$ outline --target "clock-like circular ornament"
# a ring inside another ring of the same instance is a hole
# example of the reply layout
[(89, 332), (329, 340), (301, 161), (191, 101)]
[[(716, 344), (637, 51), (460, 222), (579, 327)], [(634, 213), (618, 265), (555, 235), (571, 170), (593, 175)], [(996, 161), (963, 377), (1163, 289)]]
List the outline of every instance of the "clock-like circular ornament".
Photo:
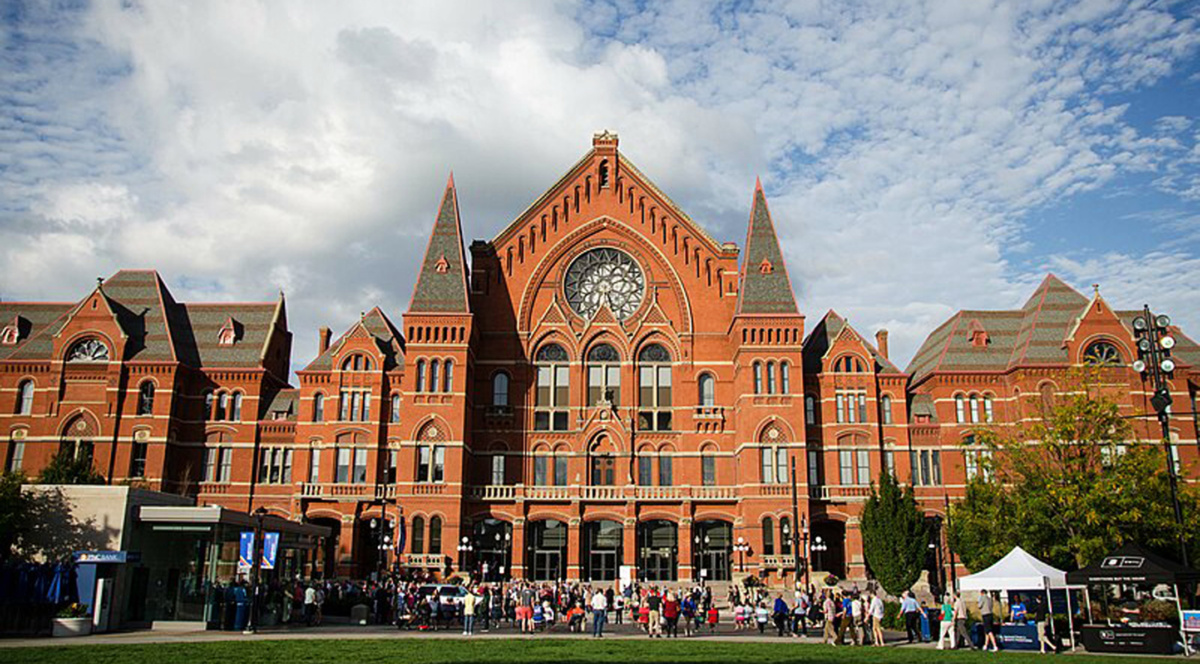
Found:
[(598, 248), (587, 251), (576, 258), (568, 268), (565, 276), (564, 291), (569, 305), (574, 312), (589, 320), (603, 305), (607, 305), (617, 319), (624, 320), (637, 311), (645, 296), (645, 276), (637, 262), (624, 252), (611, 248)]

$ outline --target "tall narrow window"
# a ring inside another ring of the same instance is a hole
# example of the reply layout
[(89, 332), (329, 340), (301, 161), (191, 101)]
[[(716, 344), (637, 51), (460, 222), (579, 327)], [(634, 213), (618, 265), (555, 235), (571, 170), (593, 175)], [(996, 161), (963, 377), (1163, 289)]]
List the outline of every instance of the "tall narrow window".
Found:
[(412, 532), (411, 536), (412, 540), (411, 546), (413, 554), (420, 554), (424, 553), (425, 532), (425, 519), (421, 516), (416, 516), (412, 518), (411, 527)]
[(390, 422), (395, 424), (400, 422), (401, 406), (400, 396), (396, 394), (393, 394), (390, 399)]
[(554, 456), (554, 482), (555, 486), (567, 486), (568, 459), (566, 453), (559, 451)]
[(809, 450), (807, 456), (808, 473), (807, 482), (811, 485), (819, 485), (822, 483), (821, 478), (820, 452), (813, 450)]
[(435, 359), (430, 362), (429, 379), (428, 392), (438, 392), (439, 388), (440, 366), (440, 361)]
[(214, 419), (217, 421), (225, 421), (228, 408), (228, 400), (229, 396), (228, 393), (223, 392), (218, 395), (216, 411)]
[(775, 551), (774, 540), (774, 523), (771, 517), (765, 517), (762, 523), (763, 555), (774, 555)]
[(762, 394), (763, 390), (763, 373), (762, 364), (759, 362), (754, 362), (753, 367), (754, 394)]
[(836, 397), (837, 423), (844, 423), (846, 420), (845, 395), (839, 392)]
[(934, 449), (931, 453), (931, 478), (934, 485), (942, 485), (942, 479), (940, 459), (940, 452)]
[(321, 450), (314, 447), (310, 449), (310, 458), (309, 477), (308, 481), (315, 484), (320, 482), (320, 470)]
[(243, 396), (241, 392), (236, 392), (232, 394), (231, 404), (232, 402), (231, 411), (231, 419), (238, 422), (242, 421), (242, 406)]
[(961, 395), (956, 395), (955, 398), (956, 418), (956, 422), (961, 424), (966, 423), (965, 402), (965, 398)]
[(417, 448), (416, 482), (426, 482), (430, 481), (431, 474), (432, 448), (428, 446), (421, 446)]
[(222, 483), (229, 483), (231, 479), (232, 459), (233, 448), (225, 447), (220, 449), (220, 466), (218, 476), (218, 481)]
[(702, 453), (701, 461), (702, 465), (702, 484), (705, 486), (716, 486), (716, 474), (715, 457), (710, 453)]
[(336, 451), (336, 459), (337, 463), (336, 470), (336, 482), (342, 484), (348, 483), (350, 479), (352, 450), (347, 447), (339, 447)]
[(865, 424), (868, 420), (867, 413), (866, 393), (860, 393), (857, 395), (858, 413), (858, 421)]
[(805, 395), (805, 421), (807, 425), (814, 426), (817, 424), (816, 419), (816, 399), (811, 395)]
[(587, 400), (588, 406), (595, 406), (605, 400), (615, 406), (620, 404), (620, 357), (614, 347), (608, 344), (598, 344), (590, 349), (587, 356)]
[(839, 450), (839, 459), (840, 483), (843, 485), (854, 485), (854, 459), (852, 450)]
[(496, 485), (501, 485), (506, 484), (505, 469), (505, 455), (496, 452), (491, 458), (491, 484)]
[(790, 381), (790, 363), (787, 361), (782, 361), (780, 365), (780, 371), (781, 393), (784, 394), (791, 394)]
[(640, 430), (669, 431), (672, 427), (672, 372), (670, 355), (664, 347), (658, 344), (651, 344), (644, 347), (638, 354), (639, 372), (639, 408), (638, 419)]
[(354, 453), (353, 484), (362, 484), (366, 483), (367, 477), (367, 450), (364, 448), (355, 448)]
[(788, 461), (787, 448), (780, 447), (775, 449), (776, 463), (776, 471), (775, 475), (777, 483), (788, 483)]
[(639, 455), (638, 460), (638, 484), (642, 486), (651, 486), (653, 483), (652, 469), (653, 457), (648, 455)]
[(132, 448), (129, 476), (133, 478), (141, 478), (145, 477), (145, 471), (148, 446), (147, 442), (135, 441)]
[(776, 384), (775, 363), (769, 360), (766, 365), (767, 394), (776, 394)]
[(153, 414), (154, 393), (155, 389), (153, 382), (146, 380), (141, 385), (139, 390), (136, 415), (143, 416), (148, 416)]
[(535, 357), (536, 367), (536, 375), (534, 429), (544, 431), (564, 431), (568, 430), (569, 383), (568, 358), (565, 350), (557, 344), (548, 344), (539, 348)]
[(444, 364), (443, 392), (449, 393), (453, 392), (454, 374), (454, 363), (452, 359), (447, 359)]
[(891, 425), (893, 422), (892, 407), (892, 401), (890, 395), (884, 395), (881, 399), (881, 405), (880, 405), (882, 417), (882, 423), (886, 425)]
[(980, 421), (979, 400), (977, 395), (970, 395), (970, 418), (972, 423), (977, 423)]
[(673, 486), (673, 457), (665, 454), (659, 456), (659, 486)]
[(544, 455), (539, 455), (534, 457), (534, 485), (543, 486), (547, 485), (547, 469), (548, 457)]
[(32, 409), (34, 393), (34, 384), (32, 380), (24, 380), (19, 384), (18, 391), (16, 413), (23, 415), (28, 415), (32, 413)]
[(760, 449), (761, 455), (761, 469), (762, 483), (766, 484), (770, 484), (775, 482), (774, 448), (764, 447)]
[(699, 389), (700, 405), (703, 407), (710, 407), (715, 406), (715, 381), (712, 375), (707, 373), (701, 375), (699, 379)]
[(871, 478), (869, 458), (869, 451), (864, 449), (856, 450), (858, 473), (858, 483), (864, 485), (871, 483)]
[(492, 386), (492, 406), (507, 407), (509, 404), (509, 375), (504, 372), (499, 372), (493, 377)]
[(385, 480), (387, 484), (394, 484), (398, 478), (398, 467), (399, 451), (395, 449), (389, 449), (387, 456), (387, 467)]
[(214, 395), (211, 390), (206, 390), (203, 397), (204, 403), (204, 407), (202, 415), (202, 419), (206, 421), (210, 419), (213, 415), (213, 410), (215, 402)]
[(426, 361), (423, 359), (419, 359), (416, 364), (415, 385), (415, 392), (422, 392), (424, 389), (426, 378)]
[(438, 445), (433, 448), (433, 471), (432, 482), (443, 482), (445, 478), (444, 468), (445, 464), (445, 446)]
[(994, 413), (993, 398), (989, 395), (985, 395), (983, 399), (985, 421), (989, 423), (993, 422)]
[(437, 516), (432, 516), (429, 522), (429, 534), (428, 541), (429, 553), (434, 554), (441, 553), (442, 547), (442, 519)]
[(324, 422), (324, 414), (325, 398), (324, 394), (319, 392), (314, 395), (313, 402), (313, 416), (312, 421), (316, 423)]
[(10, 444), (10, 451), (7, 466), (8, 472), (14, 473), (22, 470), (23, 466), (23, 459), (25, 452), (25, 440), (13, 440)]

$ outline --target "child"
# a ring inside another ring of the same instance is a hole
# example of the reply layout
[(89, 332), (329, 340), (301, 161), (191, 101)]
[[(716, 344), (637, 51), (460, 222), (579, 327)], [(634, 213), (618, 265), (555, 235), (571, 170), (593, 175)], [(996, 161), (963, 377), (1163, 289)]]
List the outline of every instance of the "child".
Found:
[(707, 623), (711, 634), (714, 633), (719, 620), (719, 613), (715, 604), (709, 608), (707, 615)]
[(556, 618), (555, 612), (550, 602), (545, 600), (543, 603), (543, 617), (544, 619), (543, 628), (548, 631), (554, 626)]
[(745, 611), (743, 606), (739, 603), (734, 606), (735, 631), (740, 631), (744, 629), (745, 625)]
[(637, 612), (637, 619), (640, 629), (644, 632), (649, 633), (649, 603), (642, 601), (638, 607)]
[(540, 631), (544, 625), (545, 616), (543, 608), (541, 604), (535, 604), (533, 608), (533, 615), (534, 631)]

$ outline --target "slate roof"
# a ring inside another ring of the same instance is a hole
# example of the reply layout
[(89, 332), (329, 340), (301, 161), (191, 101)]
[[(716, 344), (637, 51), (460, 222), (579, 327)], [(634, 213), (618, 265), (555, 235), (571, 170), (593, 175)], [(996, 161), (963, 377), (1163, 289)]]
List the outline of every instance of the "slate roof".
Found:
[(404, 343), (401, 334), (379, 307), (376, 307), (364, 314), (360, 321), (354, 324), (306, 367), (303, 371), (328, 371), (333, 369), (333, 358), (350, 337), (360, 326), (374, 338), (377, 346), (384, 355), (384, 371), (404, 367)]
[(19, 325), (20, 336), (16, 345), (0, 345), (0, 360), (45, 357), (52, 352), (52, 335), (62, 327), (66, 314), (77, 305), (70, 303), (0, 302), (0, 328), (6, 327), (16, 320)]
[(295, 421), (297, 416), (300, 393), (299, 389), (293, 388), (286, 388), (277, 391), (271, 399), (262, 401), (265, 405), (259, 416), (259, 420), (276, 420), (275, 413), (283, 413), (283, 419), (289, 421)]
[[(848, 324), (845, 319), (831, 309), (813, 328), (802, 344), (802, 355), (805, 373), (820, 373), (822, 369), (821, 360)], [(899, 368), (882, 355), (870, 341), (851, 326), (851, 328), (869, 351), (876, 364), (875, 369), (878, 373), (903, 373)]]
[(466, 261), (456, 192), (452, 174), (442, 199), (439, 213), (434, 224), (408, 312), (417, 313), (469, 313), (466, 273)]
[(913, 394), (910, 410), (910, 418), (912, 422), (916, 421), (917, 416), (924, 415), (930, 418), (929, 423), (935, 423), (938, 421), (936, 408), (931, 395), (922, 393)]
[[(189, 304), (176, 302), (157, 272), (152, 270), (121, 270), (100, 284), (99, 288), (116, 317), (118, 324), (127, 336), (125, 361), (176, 361), (192, 367), (260, 367), (265, 345), (275, 325), (286, 325), (282, 300), (275, 302), (223, 304)], [(0, 303), (0, 326), (14, 314), (30, 321), (31, 334), (15, 347), (0, 347), (0, 359), (49, 360), (53, 347), (53, 336), (61, 330), (79, 303)], [(219, 346), (217, 333), (231, 317), (239, 334), (234, 346)]]
[[(1063, 365), (1072, 362), (1063, 342), (1089, 303), (1088, 299), (1050, 273), (1020, 309), (995, 311), (966, 310), (958, 312), (929, 335), (908, 366), (915, 384), (938, 371), (1006, 371), (1013, 367), (1025, 365)], [(1200, 346), (1176, 330), (1177, 346), (1173, 354), (1181, 364), (1200, 367)], [(986, 332), (990, 342), (984, 347), (976, 347), (971, 344), (970, 332), (977, 324)], [(1131, 321), (1140, 311), (1118, 311), (1114, 312), (1132, 334)]]
[(741, 285), (737, 305), (737, 314), (797, 314), (798, 310), (785, 262), (779, 244), (760, 181), (756, 183), (742, 265)]

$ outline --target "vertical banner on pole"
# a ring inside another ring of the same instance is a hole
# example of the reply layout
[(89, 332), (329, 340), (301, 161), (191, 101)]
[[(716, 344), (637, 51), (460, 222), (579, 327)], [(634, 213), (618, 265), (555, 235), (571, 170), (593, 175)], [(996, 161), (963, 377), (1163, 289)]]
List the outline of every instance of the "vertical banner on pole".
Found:
[(242, 531), (240, 535), (239, 557), (237, 566), (238, 572), (245, 572), (250, 570), (254, 556), (253, 550), (254, 546), (254, 531)]
[(265, 532), (263, 535), (263, 546), (261, 564), (260, 569), (273, 570), (276, 564), (280, 532)]

